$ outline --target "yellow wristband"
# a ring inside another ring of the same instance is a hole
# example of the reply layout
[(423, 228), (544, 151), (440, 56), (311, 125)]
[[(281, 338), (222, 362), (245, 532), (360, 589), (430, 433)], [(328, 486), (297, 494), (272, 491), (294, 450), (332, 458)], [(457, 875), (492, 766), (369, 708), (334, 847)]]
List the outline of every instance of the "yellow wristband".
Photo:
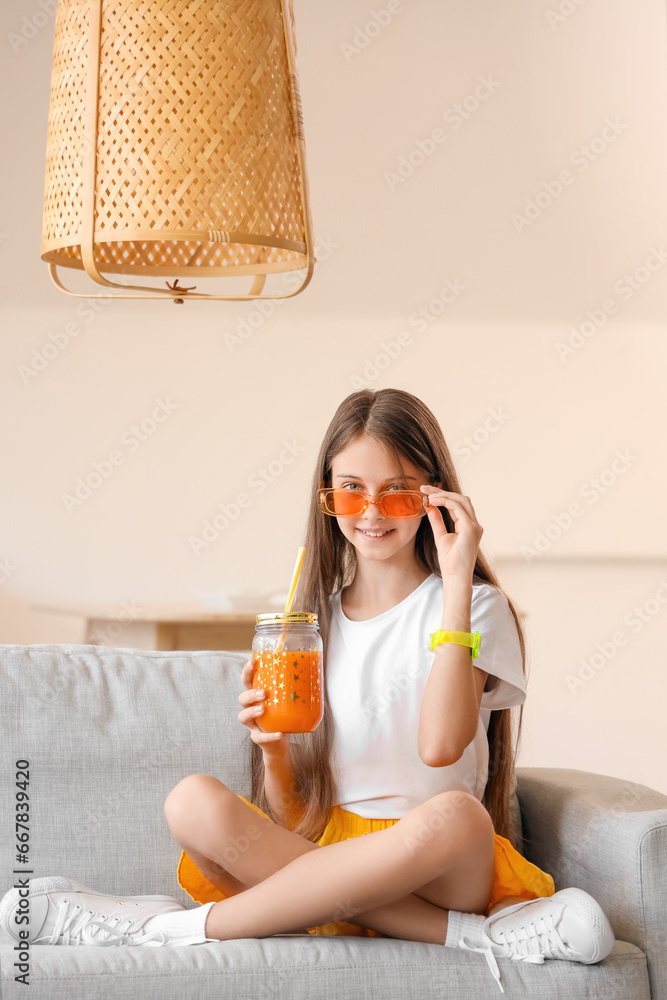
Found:
[(481, 634), (478, 632), (472, 633), (457, 631), (451, 631), (439, 630), (431, 634), (429, 648), (433, 651), (437, 645), (447, 642), (469, 646), (471, 649), (471, 656), (474, 660), (478, 656), (481, 643)]

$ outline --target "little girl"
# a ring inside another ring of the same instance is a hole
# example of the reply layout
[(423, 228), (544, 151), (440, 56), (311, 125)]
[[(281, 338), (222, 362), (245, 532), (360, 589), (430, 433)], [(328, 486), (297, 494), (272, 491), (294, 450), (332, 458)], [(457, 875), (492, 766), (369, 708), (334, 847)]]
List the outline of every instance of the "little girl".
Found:
[[(402, 938), (483, 952), (502, 991), (496, 956), (541, 963), (547, 957), (595, 964), (612, 952), (614, 935), (604, 912), (592, 897), (576, 887), (555, 891), (553, 879), (513, 848), (510, 803), (515, 781), (511, 708), (525, 702), (524, 640), (517, 614), (478, 547), (483, 532), (469, 497), (463, 495), (437, 419), (415, 395), (395, 389), (355, 391), (341, 403), (323, 439), (312, 484), (304, 558), (294, 608), (318, 613), (324, 648), (324, 717), (316, 731), (299, 737), (263, 732), (258, 726), (265, 693), (252, 687), (251, 661), (242, 667), (239, 721), (250, 730), (252, 777), (250, 800), (234, 794), (218, 778), (197, 773), (180, 780), (165, 801), (165, 815), (181, 851), (177, 881), (199, 906), (188, 909), (171, 897), (109, 897), (64, 877), (31, 880), (32, 910), (40, 916), (32, 943), (181, 945), (292, 932)], [(16, 936), (12, 915), (19, 902), (13, 889), (0, 904), (0, 923)], [(243, 841), (245, 850), (228, 849)]]

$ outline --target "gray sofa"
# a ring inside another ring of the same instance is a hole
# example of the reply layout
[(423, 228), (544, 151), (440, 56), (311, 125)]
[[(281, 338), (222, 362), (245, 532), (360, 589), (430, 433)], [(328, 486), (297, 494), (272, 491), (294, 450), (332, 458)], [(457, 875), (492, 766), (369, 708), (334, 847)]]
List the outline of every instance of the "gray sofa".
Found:
[[(1, 895), (14, 883), (14, 869), (30, 868), (35, 875), (67, 875), (100, 890), (121, 894), (168, 894), (194, 905), (175, 880), (180, 851), (166, 824), (162, 805), (168, 792), (183, 776), (200, 771), (218, 776), (236, 792), (247, 794), (248, 734), (237, 720), (241, 667), (249, 653), (144, 651), (87, 645), (0, 645), (0, 699), (3, 710), (0, 849)], [(1, 944), (2, 996), (55, 1000), (136, 1000), (140, 998), (216, 1000), (351, 1000), (495, 998), (501, 994), (482, 955), (430, 944), (389, 938), (323, 937), (303, 933), (213, 943), (187, 948), (33, 947), (29, 962), (29, 994), (15, 979), (13, 942)], [(666, 1000), (667, 991), (667, 797), (642, 785), (577, 770), (519, 768), (517, 790), (523, 828), (523, 853), (555, 878), (556, 889), (574, 885), (589, 891), (607, 911), (617, 939), (613, 952), (597, 966), (550, 960), (541, 965), (499, 959), (505, 996), (516, 998), (604, 998), (608, 1000)], [(16, 862), (15, 761), (29, 760), (30, 832), (29, 866)]]

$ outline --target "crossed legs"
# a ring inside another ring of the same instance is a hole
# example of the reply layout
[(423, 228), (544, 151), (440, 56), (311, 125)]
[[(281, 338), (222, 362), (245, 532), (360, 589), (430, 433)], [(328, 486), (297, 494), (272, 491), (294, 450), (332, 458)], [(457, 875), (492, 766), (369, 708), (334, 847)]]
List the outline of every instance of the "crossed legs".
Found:
[(194, 773), (177, 784), (165, 801), (165, 814), (174, 838), (213, 884), (229, 896), (211, 908), (206, 925), (206, 935), (221, 939), (268, 936), (343, 919), (393, 937), (445, 944), (448, 909), (485, 914), (490, 900), (494, 866), (493, 826), (487, 811), (470, 792), (443, 792), (412, 810), (390, 828), (321, 847), (257, 814), (215, 777)]

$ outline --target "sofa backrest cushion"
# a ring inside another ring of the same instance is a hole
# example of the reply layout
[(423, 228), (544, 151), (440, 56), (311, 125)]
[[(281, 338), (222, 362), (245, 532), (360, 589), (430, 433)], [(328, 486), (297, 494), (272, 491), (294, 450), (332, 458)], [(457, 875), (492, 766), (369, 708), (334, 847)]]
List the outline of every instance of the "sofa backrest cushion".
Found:
[(5, 873), (24, 866), (15, 862), (16, 762), (29, 761), (29, 858), (35, 875), (65, 875), (102, 890), (125, 894), (165, 893), (189, 901), (176, 882), (176, 866), (181, 852), (167, 825), (163, 808), (167, 793), (186, 775), (199, 772), (214, 774), (237, 793), (249, 794), (249, 734), (238, 721), (241, 668), (248, 654), (211, 651), (178, 652), (113, 649), (99, 645), (0, 645), (0, 696), (3, 708), (2, 753), (0, 856)]

